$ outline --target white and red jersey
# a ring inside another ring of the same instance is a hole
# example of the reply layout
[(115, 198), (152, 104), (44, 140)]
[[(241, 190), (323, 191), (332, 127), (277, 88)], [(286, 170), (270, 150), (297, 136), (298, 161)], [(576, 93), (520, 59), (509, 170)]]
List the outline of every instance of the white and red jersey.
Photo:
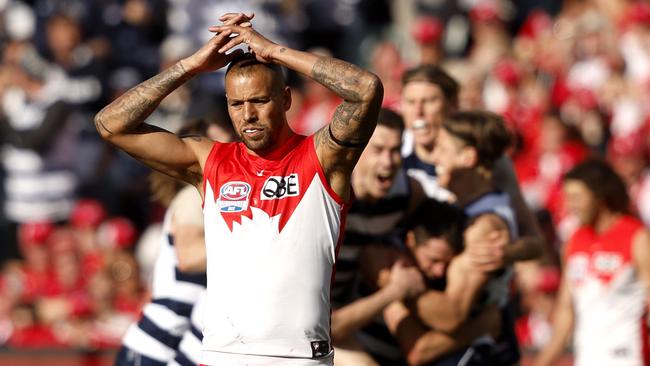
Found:
[(347, 206), (328, 185), (316, 154), (313, 138), (295, 135), (283, 146), (267, 156), (259, 157), (249, 154), (242, 143), (215, 143), (204, 166), (204, 213), (208, 287), (204, 318), (202, 363), (209, 365), (256, 364), (331, 365), (333, 352), (330, 342), (330, 290), (338, 247), (342, 234)]
[(638, 366), (649, 365), (647, 324), (645, 318), (647, 293), (638, 276), (632, 256), (633, 237), (644, 225), (632, 216), (623, 216), (614, 223), (611, 228), (600, 234), (595, 232), (593, 228), (585, 226), (577, 230), (568, 242), (566, 262), (575, 313), (574, 339), (575, 357), (575, 366)]

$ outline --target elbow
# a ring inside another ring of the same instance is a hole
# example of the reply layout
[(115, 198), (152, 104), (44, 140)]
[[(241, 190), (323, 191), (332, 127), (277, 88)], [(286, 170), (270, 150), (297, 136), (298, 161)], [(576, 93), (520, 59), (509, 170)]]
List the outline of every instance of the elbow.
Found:
[(97, 130), (100, 136), (105, 140), (109, 140), (113, 136), (113, 132), (107, 127), (107, 123), (104, 118), (103, 115), (103, 110), (101, 111), (95, 115), (94, 119), (94, 123)]
[(177, 265), (178, 270), (183, 273), (192, 272), (193, 270), (191, 263), (185, 259), (181, 258), (183, 257), (178, 256)]
[(370, 103), (381, 103), (383, 96), (384, 91), (382, 82), (379, 77), (372, 73), (368, 73), (367, 79), (363, 83), (364, 87), (363, 100)]
[(188, 259), (181, 256), (177, 256), (178, 258), (177, 265), (179, 272), (190, 273), (197, 273), (205, 271), (206, 267), (205, 263), (201, 263), (197, 261), (192, 261)]
[(422, 356), (421, 352), (414, 350), (407, 354), (407, 362), (409, 366), (417, 366), (424, 365), (425, 363)]
[(330, 332), (333, 344), (336, 344), (346, 338), (349, 332), (348, 331), (343, 323), (342, 319), (338, 315), (335, 310), (332, 315), (331, 322)]
[(425, 365), (431, 362), (431, 357), (427, 357), (426, 353), (426, 349), (422, 343), (423, 342), (417, 342), (411, 350), (406, 353), (406, 359), (409, 366), (418, 366)]

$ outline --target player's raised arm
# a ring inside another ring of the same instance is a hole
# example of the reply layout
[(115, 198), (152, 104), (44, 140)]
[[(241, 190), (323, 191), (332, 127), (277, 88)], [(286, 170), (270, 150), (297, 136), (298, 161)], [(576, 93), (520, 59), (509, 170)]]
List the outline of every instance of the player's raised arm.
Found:
[(272, 42), (263, 37), (252, 28), (235, 25), (225, 25), (209, 28), (215, 32), (229, 31), (239, 35), (232, 38), (220, 51), (225, 52), (244, 42), (256, 56), (259, 61), (277, 63), (313, 79), (331, 90), (344, 100), (342, 104), (338, 106), (329, 125), (316, 133), (315, 140), (317, 154), (330, 184), (335, 191), (344, 198), (348, 196), (349, 177), (363, 149), (373, 133), (383, 96), (383, 87), (377, 76), (352, 64), (334, 58), (324, 57), (292, 49)]
[[(170, 132), (144, 123), (145, 119), (155, 110), (163, 99), (181, 85), (199, 73), (214, 71), (223, 67), (242, 51), (238, 51), (227, 55), (217, 52), (229, 40), (229, 31), (217, 35), (210, 40), (194, 54), (131, 89), (100, 111), (95, 117), (95, 124), (98, 131), (104, 139), (115, 145), (150, 167), (173, 177), (181, 179), (195, 185), (202, 183), (201, 164), (213, 143), (206, 138), (181, 138)], [(251, 20), (243, 14), (230, 20), (233, 25)]]

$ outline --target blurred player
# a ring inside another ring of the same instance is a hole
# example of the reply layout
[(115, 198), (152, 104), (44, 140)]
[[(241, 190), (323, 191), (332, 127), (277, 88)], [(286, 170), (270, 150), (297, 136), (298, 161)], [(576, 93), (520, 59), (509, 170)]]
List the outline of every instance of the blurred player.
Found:
[(575, 366), (640, 366), (650, 364), (647, 311), (650, 282), (650, 233), (637, 218), (629, 214), (629, 197), (623, 181), (607, 163), (597, 160), (588, 160), (576, 166), (564, 176), (563, 185), (566, 209), (579, 219), (581, 226), (566, 243), (564, 256), (565, 270), (558, 296), (553, 323), (553, 336), (537, 359), (536, 366), (554, 365), (573, 335)]
[[(203, 219), (200, 196), (194, 187), (185, 185), (181, 182), (154, 171), (150, 179), (154, 199), (168, 208), (163, 222), (161, 237), (162, 242), (154, 268), (151, 301), (145, 305), (141, 319), (129, 328), (123, 339), (123, 346), (116, 359), (116, 365), (165, 365), (176, 357), (185, 365), (183, 354), (179, 355), (182, 337), (190, 328), (190, 317), (192, 310), (200, 295), (205, 291), (206, 281), (205, 267), (206, 259)], [(179, 131), (179, 135), (192, 135), (217, 137), (218, 125), (200, 120), (190, 123)], [(220, 139), (232, 142), (232, 135), (220, 134)]]
[(368, 324), (383, 311), (385, 306), (393, 302), (417, 295), (424, 290), (424, 284), (420, 275), (414, 268), (395, 267), (395, 272), (391, 274), (389, 282), (384, 288), (360, 298), (357, 293), (359, 281), (368, 280), (363, 276), (367, 269), (367, 263), (377, 257), (381, 257), (387, 248), (396, 248), (402, 243), (405, 232), (404, 224), (424, 195), (419, 183), (406, 175), (405, 171), (401, 169), (402, 160), (400, 153), (401, 142), (404, 125), (402, 118), (396, 113), (387, 109), (381, 109), (376, 128), (353, 173), (352, 186), (355, 193), (355, 198), (348, 213), (344, 241), (339, 255), (335, 280), (332, 290), (332, 301), (334, 308), (332, 316), (332, 336), (335, 342), (336, 352), (335, 361), (338, 366), (347, 365), (360, 366), (377, 364), (362, 349), (355, 337), (357, 331)]
[[(384, 311), (384, 318), (391, 331), (378, 332), (378, 338), (386, 345), (390, 345), (392, 334), (396, 337), (408, 363), (415, 365), (455, 365), (458, 361), (459, 355), (467, 355), (465, 359), (475, 366), (478, 356), (483, 356), (474, 342), (482, 337), (496, 337), (501, 329), (501, 317), (495, 305), (474, 309), (474, 313), (451, 331), (426, 328), (417, 316), (409, 316), (409, 310), (401, 303), (393, 303)], [(465, 216), (460, 208), (432, 200), (425, 200), (418, 208), (411, 221), (406, 243), (410, 257), (425, 278), (428, 290), (433, 290), (436, 295), (441, 296), (447, 285), (453, 286), (472, 274), (468, 272), (481, 270), (461, 267), (461, 257), (457, 257), (463, 252), (463, 232), (465, 221)], [(455, 356), (452, 352), (463, 350)], [(455, 267), (449, 271), (450, 264)]]
[[(442, 123), (452, 113), (458, 109), (459, 84), (440, 67), (429, 65), (421, 65), (406, 71), (402, 77), (403, 90), (401, 107), (406, 127), (403, 151), (404, 157), (404, 166), (410, 175), (420, 182), (428, 196), (443, 201), (452, 199), (449, 191), (440, 186), (433, 156)], [(509, 251), (513, 255), (506, 258), (498, 255), (500, 251), (494, 250), (483, 254), (480, 261), (476, 265), (492, 269), (501, 267), (506, 263), (533, 259), (539, 256), (543, 247), (542, 236), (535, 218), (524, 201), (510, 159), (505, 155), (497, 160), (495, 165), (492, 179), (496, 187), (510, 195), (513, 209), (516, 213), (517, 224), (521, 237)]]
[[(486, 236), (496, 233), (500, 235), (507, 251), (517, 237), (516, 220), (507, 194), (496, 191), (492, 182), (492, 172), (495, 164), (509, 144), (510, 136), (499, 116), (486, 112), (455, 112), (444, 121), (436, 142), (433, 158), (439, 170), (439, 182), (456, 196), (458, 205), (463, 211), (468, 221), (464, 236), (466, 249), (483, 241)], [(486, 358), (481, 364), (488, 365), (492, 364), (507, 365), (515, 364), (519, 358), (518, 348), (513, 335), (513, 326), (507, 306), (509, 299), (509, 283), (513, 270), (507, 267), (494, 271), (487, 271), (473, 265), (472, 251), (466, 250), (451, 261), (446, 278), (445, 291), (429, 291), (418, 298), (413, 315), (433, 330), (453, 334), (480, 309), (495, 304), (501, 311), (503, 319), (503, 349), (498, 344), (498, 359)], [(409, 358), (428, 362), (433, 361), (422, 348), (416, 335), (418, 327), (399, 330), (398, 337), (409, 353)], [(469, 359), (478, 362), (473, 355), (478, 352), (474, 346), (436, 362), (441, 365), (451, 365)], [(420, 327), (419, 332), (426, 338), (424, 328)], [(392, 321), (394, 330), (396, 322)]]
[[(203, 194), (207, 257), (208, 295), (201, 362), (208, 365), (237, 364), (331, 365), (333, 353), (330, 340), (330, 284), (350, 192), (351, 172), (374, 130), (383, 92), (381, 83), (376, 76), (349, 63), (288, 48), (271, 42), (248, 26), (251, 17), (241, 14), (226, 14), (221, 19), (224, 25), (210, 28), (216, 35), (194, 54), (132, 89), (99, 113), (94, 121), (102, 136), (153, 168), (194, 185)], [(166, 95), (197, 74), (220, 69), (232, 61), (224, 77), (229, 114), (242, 143), (222, 144), (202, 138), (182, 138), (143, 122)], [(279, 65), (285, 66), (323, 84), (343, 99), (328, 126), (307, 138), (293, 134), (287, 122), (286, 113), (291, 104), (291, 92), (285, 85)], [(250, 54), (232, 49), (241, 44), (249, 46)]]

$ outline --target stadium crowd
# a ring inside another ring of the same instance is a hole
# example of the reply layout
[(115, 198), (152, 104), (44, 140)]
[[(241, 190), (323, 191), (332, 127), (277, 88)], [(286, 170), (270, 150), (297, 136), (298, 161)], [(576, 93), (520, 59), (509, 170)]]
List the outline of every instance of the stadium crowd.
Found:
[[(509, 151), (524, 198), (542, 226), (546, 246), (541, 260), (516, 263), (517, 313), (516, 332), (521, 348), (533, 351), (541, 349), (551, 337), (550, 321), (562, 273), (560, 259), (563, 245), (577, 227), (576, 218), (566, 214), (562, 197), (562, 176), (585, 158), (595, 155), (605, 158), (625, 181), (635, 214), (650, 226), (650, 14), (650, 3), (643, 1), (572, 0), (550, 1), (471, 0), (467, 1), (353, 1), (81, 0), (0, 0), (0, 37), (3, 46), (0, 67), (0, 204), (0, 259), (3, 265), (0, 277), (0, 342), (10, 347), (53, 347), (98, 348), (119, 346), (126, 328), (140, 317), (141, 307), (147, 302), (163, 206), (151, 203), (147, 168), (102, 141), (91, 120), (101, 108), (133, 86), (187, 56), (212, 35), (205, 30), (227, 11), (255, 12), (255, 27), (273, 40), (363, 65), (380, 77), (384, 86), (383, 107), (401, 112), (402, 72), (421, 63), (439, 65), (460, 83), (459, 109), (486, 109), (502, 116), (516, 141)], [(189, 119), (206, 118), (227, 123), (222, 72), (199, 77), (172, 93), (146, 122), (177, 132)], [(293, 130), (309, 135), (325, 125), (341, 100), (316, 82), (289, 73), (294, 100), (288, 115)]]

